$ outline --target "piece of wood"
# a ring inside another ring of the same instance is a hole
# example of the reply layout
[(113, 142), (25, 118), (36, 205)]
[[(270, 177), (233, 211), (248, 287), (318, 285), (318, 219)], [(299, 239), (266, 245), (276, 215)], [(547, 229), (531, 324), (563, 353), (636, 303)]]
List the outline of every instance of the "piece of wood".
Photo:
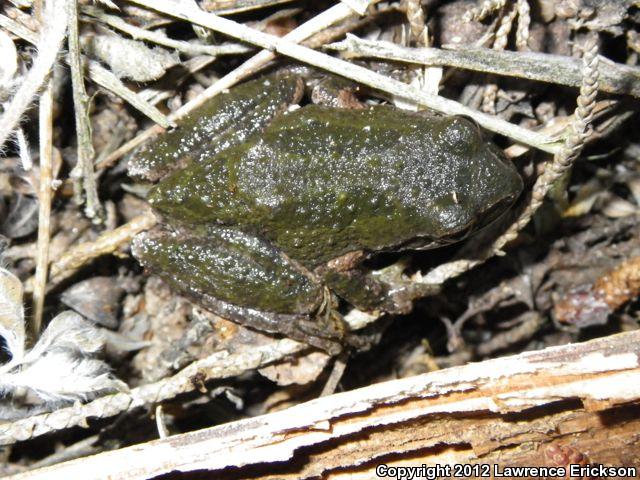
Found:
[[(533, 80), (575, 87), (580, 87), (582, 82), (582, 61), (577, 58), (538, 52), (518, 52), (471, 46), (451, 46), (443, 48), (424, 47), (420, 48), (403, 47), (391, 42), (361, 39), (349, 33), (345, 40), (326, 46), (327, 49), (344, 52), (351, 58), (369, 57), (429, 66), (452, 67), (500, 75)], [(640, 68), (611, 61), (602, 56), (599, 60), (599, 91), (640, 97)]]
[[(174, 472), (171, 478), (310, 478), (322, 475), (326, 478), (374, 478), (377, 464), (442, 466), (458, 464), (514, 466), (553, 466), (572, 455), (555, 455), (558, 451), (573, 452), (573, 458), (616, 467), (637, 467), (640, 463), (640, 337), (639, 330), (582, 343), (550, 348), (386, 382), (304, 403), (282, 411), (101, 454), (10, 477), (15, 479), (77, 478), (141, 479)], [(176, 472), (194, 472), (183, 477)]]

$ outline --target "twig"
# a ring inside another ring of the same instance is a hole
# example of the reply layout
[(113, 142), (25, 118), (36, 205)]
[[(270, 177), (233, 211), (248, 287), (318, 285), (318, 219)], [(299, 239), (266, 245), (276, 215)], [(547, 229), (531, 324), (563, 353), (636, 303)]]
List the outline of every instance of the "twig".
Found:
[[(173, 125), (165, 115), (134, 92), (128, 88), (112, 73), (103, 67), (98, 62), (92, 61), (88, 61), (88, 75), (90, 79), (100, 86), (110, 91), (119, 96), (129, 103), (156, 123), (165, 128), (169, 128)], [(36, 44), (37, 42), (35, 33), (27, 29), (23, 26), (11, 19), (3, 15), (0, 15), (0, 25), (16, 35), (32, 44)], [(55, 0), (61, 2), (66, 0)]]
[(100, 65), (97, 61), (88, 60), (88, 71), (90, 78), (99, 85), (112, 92), (126, 101), (160, 126), (164, 128), (169, 128), (176, 125), (154, 106), (144, 100), (140, 95), (128, 88), (110, 71)]
[(90, 16), (110, 26), (130, 35), (133, 39), (144, 40), (168, 47), (190, 55), (207, 55), (214, 56), (244, 54), (252, 51), (252, 48), (241, 44), (203, 45), (195, 44), (190, 42), (175, 40), (168, 37), (163, 33), (144, 29), (130, 24), (118, 16), (106, 14), (101, 10), (94, 7), (84, 7), (81, 12)]
[(77, 164), (70, 173), (70, 177), (74, 179), (76, 200), (80, 203), (83, 189), (86, 196), (85, 213), (88, 218), (92, 219), (100, 216), (101, 207), (99, 201), (95, 174), (93, 165), (95, 153), (93, 146), (90, 122), (88, 117), (89, 111), (89, 99), (84, 86), (80, 53), (77, 2), (73, 0), (70, 3), (68, 46), (69, 44), (69, 62), (71, 73), (76, 129), (78, 146), (77, 151)]
[(159, 0), (151, 2), (147, 0), (129, 0), (133, 3), (174, 16), (242, 40), (296, 59), (300, 61), (354, 80), (371, 87), (410, 101), (418, 103), (443, 113), (469, 116), (488, 129), (511, 138), (518, 142), (552, 153), (559, 151), (560, 147), (547, 137), (492, 116), (481, 113), (455, 101), (423, 92), (418, 89), (391, 78), (379, 74), (368, 69), (293, 43), (284, 38), (280, 38), (260, 32), (238, 23), (200, 10), (193, 4), (172, 2), (168, 0)]
[(193, 363), (175, 375), (158, 382), (137, 387), (128, 392), (122, 392), (102, 397), (86, 404), (79, 404), (49, 413), (33, 416), (10, 423), (0, 424), (0, 445), (7, 445), (37, 437), (47, 433), (75, 426), (87, 426), (86, 422), (88, 418), (108, 418), (141, 406), (149, 405), (173, 398), (181, 394), (195, 390), (198, 385), (208, 380), (228, 378), (261, 368), (308, 348), (307, 345), (288, 339), (281, 339), (253, 349), (232, 354), (227, 351), (216, 352), (206, 358)]
[(369, 5), (369, 0), (339, 0), (349, 6), (353, 10), (360, 15), (364, 15)]
[(37, 339), (41, 328), (46, 287), (49, 257), (51, 203), (53, 194), (52, 185), (53, 125), (53, 84), (50, 78), (40, 98), (39, 113), (40, 174), (39, 189), (38, 233), (35, 276), (33, 292), (34, 312), (33, 321), (31, 325), (33, 337)]
[[(636, 465), (638, 417), (640, 402), (640, 332), (634, 331), (576, 344), (565, 345), (384, 382), (299, 404), (284, 410), (100, 454), (11, 478), (15, 480), (63, 478), (84, 478), (118, 480), (138, 480), (168, 476), (203, 476), (207, 478), (301, 479), (322, 478), (456, 478), (450, 474), (437, 475), (435, 469), (459, 464), (483, 466), (544, 466), (544, 454), (554, 442), (565, 442), (579, 450), (587, 450), (604, 465)], [(428, 475), (408, 473), (391, 475), (377, 468), (381, 466), (432, 465)], [(466, 478), (480, 478), (472, 473)]]
[[(369, 57), (434, 66), (449, 66), (500, 75), (542, 81), (555, 84), (580, 87), (582, 82), (582, 61), (578, 58), (534, 52), (522, 52), (500, 51), (484, 48), (457, 47), (453, 50), (433, 48), (407, 48), (388, 42), (361, 39), (348, 33), (344, 41), (328, 44), (325, 48), (348, 53), (352, 57)], [(600, 56), (599, 66), (599, 91), (617, 94), (625, 94), (640, 98), (640, 69), (626, 65), (615, 63)]]
[[(138, 95), (143, 99), (153, 105), (156, 105), (162, 101), (175, 96), (177, 88), (190, 76), (205, 68), (215, 62), (215, 57), (207, 55), (203, 55), (194, 57), (182, 62), (179, 76), (171, 79), (171, 89), (163, 88), (158, 85), (154, 86), (150, 86), (138, 92)], [(111, 152), (106, 152), (101, 159)], [(119, 143), (114, 146), (119, 146)]]
[[(212, 11), (220, 15), (229, 15), (264, 8), (271, 7), (294, 1), (292, 0), (237, 0), (233, 2), (212, 0), (208, 0), (203, 3), (203, 7), (208, 11)], [(218, 6), (218, 4), (227, 4), (232, 3), (228, 6)]]
[(0, 147), (4, 144), (9, 136), (15, 129), (22, 115), (31, 102), (33, 98), (43, 84), (55, 61), (65, 36), (69, 11), (69, 0), (51, 0), (46, 3), (46, 13), (47, 19), (42, 28), (40, 36), (37, 42), (39, 55), (35, 59), (31, 68), (4, 113), (0, 118)]
[(482, 263), (494, 255), (500, 255), (504, 246), (516, 238), (518, 234), (529, 222), (537, 210), (542, 204), (545, 196), (559, 177), (570, 168), (574, 161), (579, 155), (589, 134), (589, 126), (593, 116), (599, 80), (599, 72), (598, 67), (599, 59), (597, 42), (591, 39), (585, 49), (585, 53), (583, 57), (583, 81), (577, 101), (578, 105), (574, 114), (574, 119), (570, 128), (571, 132), (561, 149), (546, 165), (544, 171), (535, 182), (530, 203), (509, 229), (496, 240), (490, 248), (481, 253), (477, 259), (460, 259), (436, 267), (420, 280), (424, 283), (440, 285), (447, 280), (456, 277)]
[(513, 345), (529, 339), (539, 331), (541, 326), (547, 321), (539, 312), (533, 311), (523, 313), (520, 317), (521, 323), (507, 331), (496, 334), (492, 338), (477, 345), (474, 352), (481, 357), (486, 357), (497, 351), (505, 349)]
[(166, 424), (166, 421), (162, 404), (156, 405), (155, 412), (156, 425), (158, 432), (159, 438), (166, 438), (171, 435)]
[[(369, 25), (376, 22), (377, 19), (385, 18), (386, 15), (392, 15), (398, 11), (397, 4), (390, 4), (383, 7), (372, 8), (367, 15), (362, 17), (352, 16), (334, 25), (330, 25), (320, 31), (315, 33), (308, 38), (300, 43), (310, 48), (317, 49), (322, 47), (328, 43), (332, 42), (344, 37), (347, 33), (364, 28)], [(372, 0), (373, 4), (378, 0)]]
[(114, 252), (123, 245), (129, 242), (137, 234), (152, 227), (156, 222), (156, 218), (150, 211), (133, 219), (127, 223), (111, 231), (103, 233), (96, 240), (79, 244), (75, 246), (64, 254), (51, 265), (51, 283), (57, 283), (72, 274), (79, 268), (91, 260), (100, 256)]
[(347, 365), (348, 357), (349, 356), (348, 352), (343, 352), (335, 358), (333, 366), (330, 373), (320, 394), (321, 397), (333, 394), (336, 390), (343, 375)]
[(34, 45), (38, 45), (38, 37), (37, 33), (24, 26), (24, 25), (4, 15), (0, 15), (0, 25), (6, 29), (11, 33), (28, 42)]
[[(174, 121), (180, 119), (211, 98), (234, 85), (241, 80), (247, 77), (275, 58), (275, 54), (267, 50), (260, 52), (246, 61), (242, 65), (215, 82), (197, 97), (189, 102), (168, 117)], [(293, 42), (300, 42), (316, 33), (321, 31), (336, 23), (353, 16), (353, 10), (345, 4), (339, 4), (325, 11), (296, 28), (283, 38)], [(146, 130), (110, 154), (96, 166), (101, 169), (108, 167), (125, 154), (142, 144), (149, 139), (163, 131), (155, 126)], [(380, 0), (371, 0), (371, 5)]]

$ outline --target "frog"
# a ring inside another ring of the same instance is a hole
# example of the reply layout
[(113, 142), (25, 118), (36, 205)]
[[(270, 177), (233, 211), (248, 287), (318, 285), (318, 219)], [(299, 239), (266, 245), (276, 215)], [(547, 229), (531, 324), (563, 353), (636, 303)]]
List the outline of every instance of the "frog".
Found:
[(366, 260), (384, 252), (430, 249), (459, 242), (489, 225), (509, 209), (523, 190), (523, 181), (514, 165), (495, 144), (485, 139), (479, 126), (465, 117), (408, 111), (381, 104), (352, 109), (310, 104), (299, 106), (304, 90), (304, 80), (294, 74), (279, 74), (248, 81), (214, 98), (188, 116), (173, 130), (159, 137), (130, 160), (129, 174), (154, 182), (147, 197), (159, 221), (154, 229), (139, 234), (132, 242), (132, 254), (146, 268), (204, 308), (224, 318), (265, 333), (284, 336), (334, 354), (355, 343), (339, 312), (342, 304), (368, 312), (398, 314), (410, 312), (418, 291), (411, 282), (388, 281), (366, 268)]

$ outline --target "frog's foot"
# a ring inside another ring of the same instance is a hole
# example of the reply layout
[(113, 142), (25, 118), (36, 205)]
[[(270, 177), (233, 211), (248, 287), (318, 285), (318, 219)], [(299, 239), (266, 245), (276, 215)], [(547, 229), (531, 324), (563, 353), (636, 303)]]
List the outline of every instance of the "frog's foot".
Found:
[(365, 104), (359, 101), (355, 93), (358, 87), (352, 83), (336, 77), (327, 77), (315, 85), (312, 89), (311, 94), (311, 101), (315, 104), (338, 108), (353, 109), (362, 109), (367, 108)]
[(158, 228), (140, 235), (133, 242), (132, 249), (134, 254), (142, 264), (158, 274), (173, 287), (189, 296), (216, 314), (246, 326), (270, 333), (279, 333), (333, 353), (341, 350), (340, 341), (345, 332), (332, 322), (316, 321), (315, 314), (323, 301), (323, 288), (311, 273), (262, 240), (239, 231), (218, 227), (202, 227), (197, 232), (180, 229), (174, 231)]
[(343, 350), (342, 341), (342, 333), (325, 328), (323, 324), (319, 324), (308, 315), (266, 312), (250, 308), (242, 307), (225, 302), (214, 297), (195, 290), (179, 288), (183, 292), (209, 310), (222, 317), (262, 332), (281, 334), (287, 337), (310, 345), (325, 351), (331, 355), (337, 355)]
[(373, 274), (355, 270), (343, 272), (329, 271), (324, 274), (324, 281), (336, 294), (359, 309), (366, 311), (372, 311), (376, 310), (388, 313), (401, 314), (409, 313), (413, 306), (413, 301), (419, 298), (436, 293), (433, 286), (411, 281), (402, 275), (404, 268), (403, 264), (398, 264)]

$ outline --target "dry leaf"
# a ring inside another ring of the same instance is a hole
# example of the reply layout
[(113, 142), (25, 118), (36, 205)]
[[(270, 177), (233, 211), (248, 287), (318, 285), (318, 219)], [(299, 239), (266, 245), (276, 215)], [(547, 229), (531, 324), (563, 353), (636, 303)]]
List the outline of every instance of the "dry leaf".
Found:
[(97, 276), (78, 282), (66, 290), (61, 297), (61, 301), (70, 308), (74, 310), (92, 322), (112, 329), (118, 327), (118, 319), (119, 301), (124, 293), (124, 289), (120, 283), (123, 283), (116, 277), (109, 277)]
[(638, 207), (632, 203), (619, 197), (612, 195), (605, 204), (602, 209), (602, 212), (606, 215), (611, 218), (621, 218), (637, 214), (639, 211)]
[(293, 384), (303, 385), (315, 381), (322, 372), (332, 357), (323, 352), (317, 351), (313, 351), (307, 354), (299, 356), (288, 361), (283, 362), (260, 369), (259, 373), (281, 386), (285, 386)]
[(123, 38), (119, 36), (102, 34), (91, 37), (83, 43), (86, 51), (108, 65), (116, 76), (120, 78), (126, 78), (140, 82), (145, 82), (155, 80), (163, 76), (166, 70), (179, 62), (179, 57), (177, 53), (172, 53), (160, 47), (149, 48), (142, 42)]
[(0, 393), (2, 397), (0, 404), (0, 418), (15, 418), (21, 415), (28, 415), (33, 407), (39, 411), (55, 408), (64, 403), (90, 399), (104, 393), (128, 389), (126, 385), (111, 375), (108, 365), (94, 356), (104, 347), (105, 339), (103, 333), (75, 312), (63, 312), (52, 320), (32, 349), (25, 352), (25, 332), (22, 302), (23, 287), (19, 279), (6, 269), (0, 268), (0, 334), (4, 339), (8, 352), (11, 356), (10, 360), (0, 367)]
[(28, 195), (24, 195), (19, 193), (15, 193), (6, 216), (0, 224), (0, 233), (12, 239), (23, 237), (35, 232), (38, 226), (38, 202), (37, 198)]

